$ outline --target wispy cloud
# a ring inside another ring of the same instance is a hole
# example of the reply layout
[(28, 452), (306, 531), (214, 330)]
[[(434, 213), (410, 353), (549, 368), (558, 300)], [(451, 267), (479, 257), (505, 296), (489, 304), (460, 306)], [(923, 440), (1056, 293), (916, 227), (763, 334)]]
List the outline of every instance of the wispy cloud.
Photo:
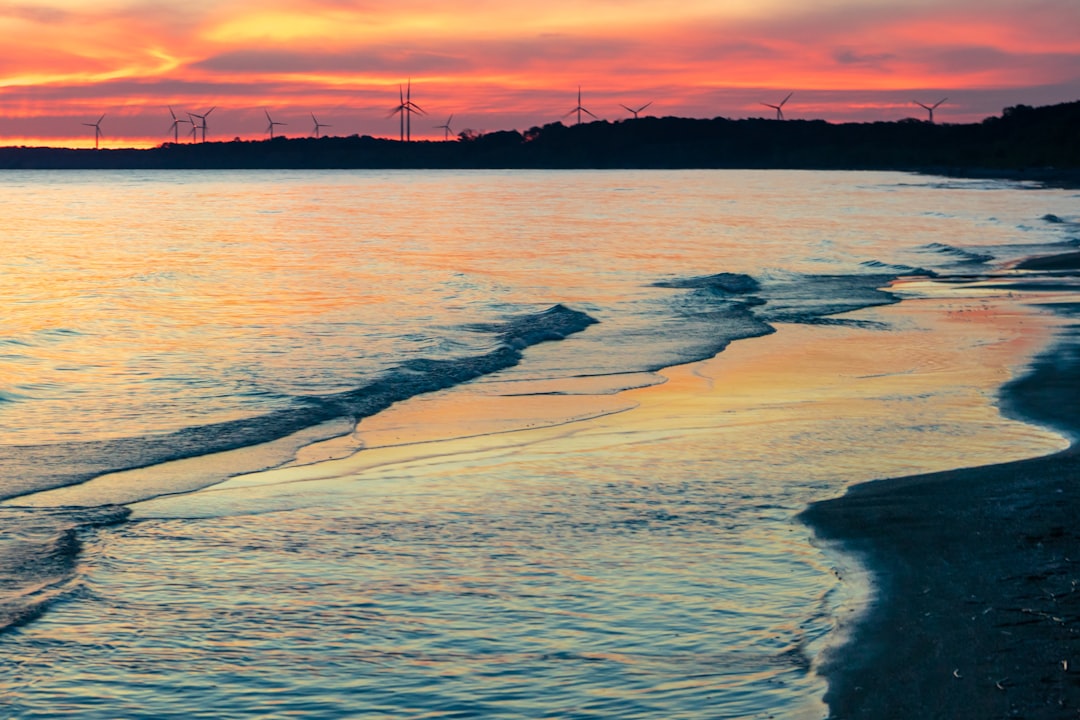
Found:
[(329, 74), (336, 73), (384, 73), (411, 74), (425, 72), (459, 72), (471, 70), (472, 66), (466, 57), (442, 53), (393, 48), (382, 48), (365, 51), (333, 52), (249, 49), (234, 50), (209, 57), (191, 64), (191, 68), (213, 72), (236, 73), (253, 73), (257, 75), (315, 73)]
[(887, 71), (885, 67), (885, 63), (898, 57), (893, 53), (862, 53), (852, 47), (836, 48), (833, 53), (834, 59), (839, 63), (845, 65), (861, 65), (873, 67)]

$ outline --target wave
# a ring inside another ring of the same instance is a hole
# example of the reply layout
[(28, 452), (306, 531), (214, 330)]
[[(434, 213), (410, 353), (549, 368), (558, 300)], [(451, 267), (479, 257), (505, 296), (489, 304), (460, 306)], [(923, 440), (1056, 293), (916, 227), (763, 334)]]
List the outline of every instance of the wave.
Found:
[(726, 273), (669, 280), (652, 284), (656, 287), (692, 290), (680, 302), (685, 312), (692, 311), (701, 316), (706, 314), (706, 308), (716, 311), (723, 307), (725, 318), (742, 316), (750, 323), (756, 323), (762, 331), (772, 332), (771, 324), (779, 322), (818, 323), (826, 317), (863, 308), (900, 302), (898, 296), (882, 289), (910, 268), (895, 267), (888, 273), (846, 274), (821, 274), (779, 273), (759, 279), (732, 273)]
[(77, 562), (82, 543), (79, 535), (89, 529), (123, 523), (131, 512), (125, 507), (107, 506), (87, 509), (57, 509), (47, 510), (12, 507), (0, 509), (0, 519), (6, 531), (0, 536), (0, 565), (3, 569), (3, 576), (0, 580), (0, 632), (28, 623), (38, 617), (49, 605), (77, 591)]
[(758, 278), (731, 272), (668, 279), (652, 283), (652, 287), (686, 291), (669, 298), (663, 316), (655, 319), (652, 327), (640, 330), (632, 339), (639, 342), (646, 337), (652, 353), (637, 352), (620, 354), (621, 362), (629, 366), (636, 357), (639, 364), (622, 370), (653, 371), (678, 363), (691, 362), (711, 357), (722, 351), (733, 341), (772, 334), (776, 323), (831, 324), (880, 329), (880, 324), (866, 321), (832, 318), (836, 315), (868, 307), (899, 302), (899, 297), (884, 288), (900, 275), (911, 274), (894, 268), (892, 272), (840, 275), (822, 275), (778, 272)]
[[(202, 475), (187, 476), (172, 492), (189, 492), (234, 475), (268, 469), (293, 460), (299, 442), (304, 445), (350, 433), (357, 422), (411, 397), (452, 387), (518, 365), (525, 349), (541, 343), (560, 341), (599, 322), (592, 316), (559, 304), (537, 313), (512, 317), (503, 322), (468, 325), (463, 329), (492, 336), (488, 351), (464, 357), (408, 359), (363, 385), (332, 394), (291, 396), (286, 406), (237, 419), (188, 427), (163, 434), (36, 445), (0, 446), (0, 472), (5, 479), (0, 499), (11, 499), (85, 483), (96, 477), (244, 449)], [(674, 293), (660, 296), (660, 305), (639, 306), (629, 317), (611, 317), (572, 354), (558, 353), (554, 370), (598, 374), (656, 371), (675, 364), (702, 360), (722, 352), (732, 341), (771, 334), (775, 323), (823, 323), (826, 317), (870, 306), (898, 302), (897, 296), (882, 290), (899, 272), (838, 275), (775, 274), (759, 278), (737, 273), (721, 272), (715, 274), (669, 278), (651, 284)], [(87, 493), (83, 505), (104, 504), (121, 500)]]
[[(489, 351), (461, 358), (420, 358), (408, 360), (364, 386), (328, 395), (295, 397), (292, 407), (237, 420), (187, 428), (164, 435), (48, 445), (0, 447), (0, 471), (14, 484), (5, 489), (8, 499), (84, 483), (98, 476), (280, 441), (288, 457), (252, 454), (224, 474), (191, 481), (202, 488), (230, 475), (264, 469), (289, 461), (296, 448), (288, 443), (303, 434), (305, 443), (314, 442), (321, 426), (337, 428), (327, 438), (350, 431), (354, 423), (407, 398), (457, 385), (519, 364), (525, 349), (544, 342), (560, 341), (599, 322), (588, 314), (557, 304), (542, 312), (514, 317), (502, 323), (470, 325), (465, 329), (492, 336)], [(734, 340), (771, 334), (777, 322), (826, 323), (832, 315), (868, 306), (899, 302), (898, 297), (882, 289), (896, 276), (891, 274), (829, 275), (780, 274), (762, 278), (723, 272), (710, 275), (668, 279), (653, 285), (673, 292), (663, 301), (668, 311), (648, 318), (648, 325), (624, 337), (627, 352), (609, 349), (622, 366), (642, 362), (634, 347), (667, 340), (679, 349), (660, 365), (657, 354), (645, 362), (653, 369), (713, 356)], [(0, 542), (0, 562), (4, 567), (0, 600), (0, 631), (31, 621), (53, 603), (78, 591), (77, 561), (81, 544), (79, 536), (90, 528), (118, 524), (128, 517), (128, 509), (117, 505), (80, 508), (21, 507), (11, 504), (0, 508), (0, 518), (11, 531)], [(198, 487), (176, 487), (169, 492), (190, 491)], [(145, 486), (149, 496), (162, 494)], [(599, 343), (610, 338), (602, 333)]]
[(906, 276), (918, 276), (930, 278), (935, 278), (939, 277), (939, 273), (933, 270), (917, 266), (913, 266), (904, 264), (888, 263), (877, 260), (868, 260), (861, 263), (862, 266), (875, 270), (884, 270)]
[(994, 256), (986, 253), (979, 253), (943, 243), (934, 242), (922, 246), (918, 249), (925, 251), (956, 257), (958, 261), (965, 264), (984, 264), (994, 260)]
[(763, 292), (764, 306), (754, 311), (765, 321), (771, 323), (781, 322), (809, 324), (819, 324), (823, 318), (864, 308), (892, 304), (901, 301), (898, 296), (882, 288), (887, 286), (897, 277), (897, 273), (869, 273), (848, 275), (810, 274), (793, 274), (777, 277), (768, 282), (763, 282)]
[(722, 272), (717, 274), (654, 282), (653, 287), (680, 289), (705, 289), (733, 295), (745, 295), (760, 290), (760, 283), (751, 276), (738, 273)]
[[(0, 471), (7, 480), (0, 499), (10, 499), (46, 490), (83, 483), (97, 476), (268, 443), (323, 425), (336, 428), (330, 436), (341, 434), (341, 428), (330, 421), (345, 419), (355, 422), (410, 397), (451, 387), (517, 364), (525, 348), (544, 342), (559, 340), (583, 330), (598, 321), (586, 314), (558, 304), (544, 311), (514, 318), (504, 323), (472, 326), (471, 330), (492, 334), (494, 348), (484, 354), (450, 359), (419, 358), (407, 361), (366, 385), (334, 394), (293, 397), (291, 406), (252, 417), (192, 427), (162, 435), (43, 445), (0, 446)], [(236, 469), (245, 472), (267, 468), (263, 465)]]

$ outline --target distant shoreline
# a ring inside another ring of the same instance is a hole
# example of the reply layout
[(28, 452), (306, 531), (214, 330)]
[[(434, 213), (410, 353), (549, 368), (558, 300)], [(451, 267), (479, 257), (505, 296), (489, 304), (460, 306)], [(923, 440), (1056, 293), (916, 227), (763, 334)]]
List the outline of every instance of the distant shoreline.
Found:
[[(1080, 713), (1080, 453), (1080, 325), (1073, 324), (1033, 363), (1029, 373), (1003, 387), (1000, 400), (1006, 413), (1056, 427), (1074, 438), (1071, 448), (1049, 456), (1008, 463), (869, 482), (851, 487), (844, 496), (812, 504), (800, 517), (822, 538), (860, 557), (872, 573), (881, 592), (844, 646), (830, 650), (824, 664), (830, 717), (848, 719), (894, 717), (990, 718), (1018, 717), (1054, 720)], [(1025, 261), (1017, 267), (1075, 276), (1080, 272), (1080, 252)], [(1080, 315), (1080, 303), (1055, 306), (1070, 318)]]
[(1080, 101), (1076, 102), (1037, 108), (1017, 106), (977, 124), (937, 124), (911, 119), (894, 122), (831, 124), (821, 120), (703, 119), (645, 117), (614, 122), (599, 121), (568, 126), (554, 123), (520, 132), (514, 130), (462, 136), (455, 140), (406, 142), (365, 136), (306, 138), (277, 137), (269, 140), (166, 144), (150, 149), (71, 149), (40, 147), (0, 147), (0, 169), (619, 169), (742, 169), (893, 170), (970, 177), (1004, 177), (1080, 187)]
[(911, 171), (921, 174), (967, 179), (1007, 180), (1019, 182), (1032, 182), (1046, 187), (1070, 189), (1080, 188), (1080, 168), (1068, 169), (1060, 168), (1033, 168), (1012, 170), (999, 168), (924, 168)]

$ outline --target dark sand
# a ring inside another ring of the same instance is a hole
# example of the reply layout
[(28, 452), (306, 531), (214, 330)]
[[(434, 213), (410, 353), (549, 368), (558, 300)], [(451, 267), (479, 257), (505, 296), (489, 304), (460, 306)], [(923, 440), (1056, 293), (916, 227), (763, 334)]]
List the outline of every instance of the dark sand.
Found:
[(1024, 270), (1055, 271), (1073, 271), (1080, 270), (1080, 252), (1065, 253), (1046, 256), (1039, 256), (1026, 259), (1015, 266), (1017, 269)]
[[(846, 644), (828, 651), (822, 667), (830, 685), (825, 699), (834, 718), (1080, 718), (1080, 446), (1045, 458), (873, 482), (851, 488), (845, 496), (815, 504), (800, 516), (822, 540), (839, 542), (841, 549), (854, 552), (871, 572), (877, 593)], [(1051, 351), (1036, 359), (1028, 375), (1002, 389), (1001, 406), (1007, 414), (1054, 426), (1075, 440), (1080, 434), (1080, 326), (1071, 325)], [(1079, 306), (1059, 306), (1071, 318), (1080, 315)], [(1061, 258), (1064, 266), (1076, 258)]]

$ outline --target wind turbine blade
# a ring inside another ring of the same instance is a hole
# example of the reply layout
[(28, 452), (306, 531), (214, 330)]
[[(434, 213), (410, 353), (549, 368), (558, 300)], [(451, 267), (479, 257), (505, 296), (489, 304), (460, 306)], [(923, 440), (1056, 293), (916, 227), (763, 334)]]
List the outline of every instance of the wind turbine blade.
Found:
[(792, 90), (780, 103), (781, 108), (792, 96), (793, 95), (793, 91)]
[(104, 112), (97, 122), (99, 125), (105, 116)]
[(620, 106), (629, 112), (634, 113), (635, 111), (627, 106), (620, 103)]
[(933, 107), (935, 109), (947, 100), (949, 98), (943, 98), (943, 99), (934, 104)]
[(203, 117), (207, 116), (213, 112), (216, 108), (216, 106), (213, 106), (208, 110), (204, 113)]
[(641, 112), (653, 104), (653, 101), (650, 101), (638, 109), (638, 112)]
[(598, 119), (597, 116), (592, 113), (586, 109), (585, 108), (581, 108), (582, 111), (587, 114), (596, 119)]
[(171, 116), (174, 121), (174, 123), (177, 119), (175, 113), (171, 107), (172, 106), (167, 106), (169, 110)]

